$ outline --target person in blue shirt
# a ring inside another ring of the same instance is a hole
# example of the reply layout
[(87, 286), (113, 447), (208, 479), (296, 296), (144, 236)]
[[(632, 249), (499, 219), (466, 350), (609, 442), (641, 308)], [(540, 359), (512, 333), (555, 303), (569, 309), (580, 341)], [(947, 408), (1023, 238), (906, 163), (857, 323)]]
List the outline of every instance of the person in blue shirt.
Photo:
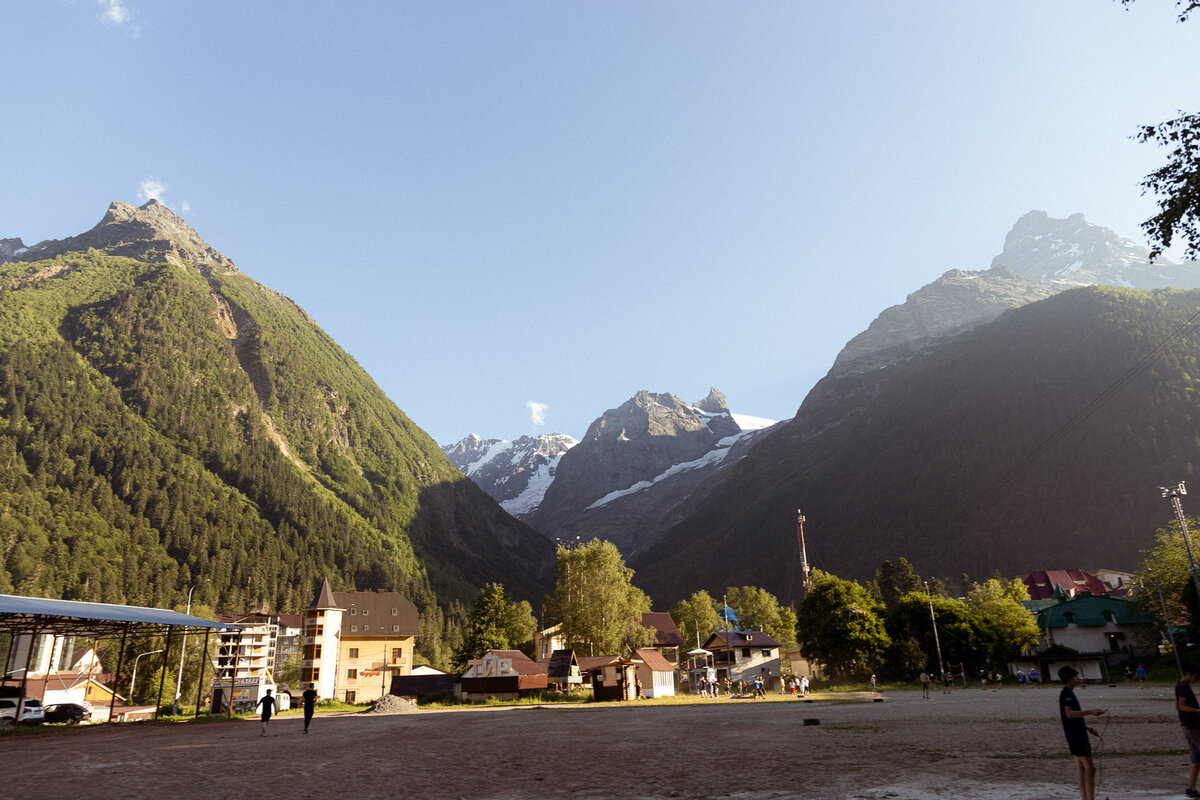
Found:
[(1085, 716), (1098, 716), (1104, 713), (1101, 709), (1082, 710), (1073, 689), (1080, 684), (1078, 671), (1069, 666), (1064, 666), (1057, 672), (1063, 684), (1059, 699), (1060, 716), (1070, 753), (1076, 760), (1077, 778), (1082, 800), (1094, 800), (1096, 770), (1088, 737), (1089, 733), (1096, 733), (1083, 722)]

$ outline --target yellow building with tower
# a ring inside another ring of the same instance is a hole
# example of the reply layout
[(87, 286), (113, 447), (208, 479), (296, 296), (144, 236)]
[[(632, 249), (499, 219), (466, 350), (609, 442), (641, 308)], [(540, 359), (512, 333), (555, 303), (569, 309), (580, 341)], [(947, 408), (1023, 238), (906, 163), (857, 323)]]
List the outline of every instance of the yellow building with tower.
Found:
[(371, 702), (390, 692), (391, 677), (411, 675), (415, 640), (419, 632), (419, 616), (415, 605), (399, 593), (382, 591), (334, 592), (326, 577), (316, 599), (304, 612), (303, 637), (302, 689), (312, 684), (320, 699), (331, 698), (352, 703)]

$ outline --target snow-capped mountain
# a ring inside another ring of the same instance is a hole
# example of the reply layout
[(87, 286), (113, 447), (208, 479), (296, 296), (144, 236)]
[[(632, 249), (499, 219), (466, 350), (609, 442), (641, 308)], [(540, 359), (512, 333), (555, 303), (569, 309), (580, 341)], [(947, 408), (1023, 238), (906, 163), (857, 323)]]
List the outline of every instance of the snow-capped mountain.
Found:
[(497, 439), (484, 439), (473, 433), (456, 443), (442, 448), (451, 462), (469, 477), (513, 516), (523, 519), (538, 508), (547, 489), (553, 480), (562, 455), (579, 442), (572, 437), (559, 433), (539, 435), (535, 437), (523, 436), (513, 441)]
[(1103, 227), (1091, 224), (1079, 213), (1064, 219), (1051, 218), (1044, 211), (1030, 211), (1021, 217), (1006, 236), (1003, 251), (992, 260), (991, 269), (984, 271), (952, 270), (908, 296), (905, 303), (885, 309), (867, 329), (850, 340), (837, 357), (829, 376), (836, 377), (865, 372), (909, 359), (958, 334), (995, 319), (1006, 310), (1031, 303), (1078, 286), (1092, 284), (1114, 285), (1147, 290), (1167, 287), (1188, 288), (1200, 286), (1200, 266), (1195, 261), (1177, 264), (1161, 258), (1151, 263), (1148, 250)]
[(528, 522), (549, 538), (604, 537), (629, 554), (644, 548), (691, 507), (689, 500), (700, 484), (739, 460), (774, 421), (729, 412), (725, 397), (714, 388), (704, 400), (690, 404), (673, 395), (642, 391), (616, 409), (610, 409), (597, 419), (577, 446), (565, 454), (538, 510), (528, 516)]

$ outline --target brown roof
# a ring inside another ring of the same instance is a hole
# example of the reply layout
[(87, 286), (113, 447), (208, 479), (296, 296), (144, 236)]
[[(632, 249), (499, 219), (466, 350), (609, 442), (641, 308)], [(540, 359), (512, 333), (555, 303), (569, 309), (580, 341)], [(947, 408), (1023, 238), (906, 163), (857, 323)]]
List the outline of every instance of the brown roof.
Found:
[(326, 576), (323, 581), (317, 597), (309, 607), (313, 609), (325, 609), (338, 608), (336, 602), (333, 598), (333, 593), (328, 579)]
[(652, 670), (656, 672), (674, 672), (674, 667), (658, 651), (650, 649), (644, 648), (635, 651), (635, 657), (643, 662)]
[(704, 649), (713, 650), (711, 644), (715, 640), (724, 646), (728, 641), (728, 646), (735, 647), (767, 647), (774, 648), (781, 647), (780, 643), (764, 632), (758, 631), (716, 631), (710, 635), (709, 639), (705, 642)]
[(579, 656), (578, 661), (581, 671), (584, 672), (592, 671), (621, 661), (620, 656), (611, 655), (607, 656)]
[(1081, 591), (1087, 591), (1094, 595), (1108, 594), (1109, 589), (1097, 576), (1079, 569), (1037, 571), (1026, 574), (1022, 579), (1028, 590), (1031, 600), (1040, 600), (1053, 598), (1056, 587), (1060, 587), (1072, 597)]
[[(400, 593), (380, 591), (371, 592), (359, 591), (355, 592), (330, 592), (336, 608), (343, 609), (341, 632), (343, 636), (419, 635), (419, 616), (415, 605)], [(352, 632), (351, 626), (358, 628)]]
[(683, 644), (683, 638), (670, 614), (666, 612), (644, 612), (640, 623), (645, 627), (654, 629), (656, 634), (655, 646), (677, 646)]

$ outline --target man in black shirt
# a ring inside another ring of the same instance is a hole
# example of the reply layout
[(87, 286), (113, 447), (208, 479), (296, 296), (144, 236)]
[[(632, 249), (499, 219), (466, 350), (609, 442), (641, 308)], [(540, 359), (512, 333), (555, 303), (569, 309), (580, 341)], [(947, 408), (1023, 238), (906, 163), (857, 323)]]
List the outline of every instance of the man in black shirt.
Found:
[(1073, 689), (1079, 684), (1079, 673), (1071, 666), (1064, 666), (1057, 672), (1063, 684), (1059, 699), (1060, 716), (1070, 752), (1075, 758), (1077, 770), (1077, 778), (1082, 800), (1094, 800), (1095, 780), (1096, 769), (1093, 761), (1088, 734), (1095, 732), (1086, 725), (1083, 718), (1087, 716), (1098, 716), (1104, 713), (1101, 709), (1082, 710)]
[(303, 694), (304, 722), (304, 733), (308, 734), (309, 725), (314, 712), (314, 707), (317, 696), (315, 689), (315, 684), (309, 684), (309, 686)]
[(1189, 783), (1185, 793), (1188, 797), (1200, 797), (1200, 792), (1197, 791), (1197, 779), (1200, 774), (1200, 708), (1191, 685), (1200, 677), (1200, 672), (1197, 667), (1191, 664), (1186, 664), (1182, 666), (1183, 677), (1177, 684), (1175, 688), (1176, 708), (1183, 732), (1188, 743), (1190, 760)]

